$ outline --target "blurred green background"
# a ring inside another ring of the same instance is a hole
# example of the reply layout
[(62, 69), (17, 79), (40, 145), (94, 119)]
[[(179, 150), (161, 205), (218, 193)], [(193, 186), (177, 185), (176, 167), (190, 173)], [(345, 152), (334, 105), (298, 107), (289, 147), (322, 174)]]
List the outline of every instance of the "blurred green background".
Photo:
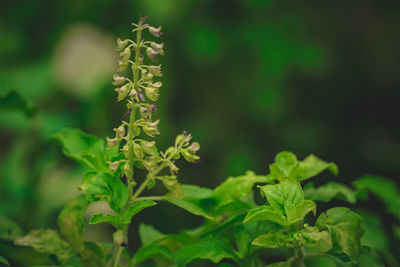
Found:
[[(399, 183), (400, 140), (399, 105), (399, 5), (397, 1), (284, 1), (262, 0), (154, 0), (123, 1), (97, 0), (34, 1), (0, 0), (0, 97), (14, 90), (27, 100), (18, 109), (11, 106), (0, 109), (0, 214), (16, 221), (25, 232), (34, 228), (56, 227), (56, 218), (63, 205), (76, 194), (84, 170), (62, 155), (60, 147), (49, 138), (62, 127), (77, 127), (102, 138), (112, 135), (112, 128), (118, 126), (125, 110), (124, 105), (116, 103), (116, 94), (111, 83), (116, 66), (116, 38), (130, 38), (131, 23), (137, 21), (139, 13), (148, 17), (149, 24), (163, 27), (166, 56), (161, 59), (164, 73), (162, 90), (157, 115), (161, 120), (159, 147), (165, 150), (173, 141), (175, 136), (183, 130), (190, 132), (201, 145), (201, 163), (194, 165), (181, 163), (180, 181), (213, 188), (229, 176), (239, 175), (250, 169), (260, 174), (265, 174), (276, 153), (283, 150), (293, 151), (301, 158), (313, 153), (326, 160), (336, 162), (341, 170), (337, 181), (349, 184), (352, 180), (366, 173), (380, 174)], [(149, 222), (165, 233), (199, 225), (199, 219), (166, 203), (139, 214), (131, 229), (132, 240), (136, 240), (137, 221)], [(11, 244), (1, 243), (0, 249), (6, 257), (17, 258), (22, 252), (38, 256), (28, 249), (16, 249)], [(87, 237), (109, 240), (110, 234), (100, 226), (90, 226)], [(383, 207), (372, 200), (364, 204), (371, 210), (380, 213)], [(384, 224), (390, 224), (390, 218), (384, 218)], [(333, 177), (322, 177), (322, 183)], [(133, 242), (133, 249), (139, 245)]]

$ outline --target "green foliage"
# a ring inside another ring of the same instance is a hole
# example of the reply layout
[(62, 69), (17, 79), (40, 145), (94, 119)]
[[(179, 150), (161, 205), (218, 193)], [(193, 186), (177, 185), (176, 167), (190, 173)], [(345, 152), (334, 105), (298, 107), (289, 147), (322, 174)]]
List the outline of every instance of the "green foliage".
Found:
[(56, 231), (52, 230), (44, 229), (37, 230), (33, 230), (26, 235), (15, 240), (15, 244), (21, 246), (29, 246), (33, 248), (38, 252), (56, 255), (58, 260), (63, 264), (64, 263), (73, 256), (73, 252), (72, 248), (68, 243), (61, 239), (59, 235)]
[(36, 111), (36, 109), (33, 104), (20, 95), (17, 91), (12, 91), (7, 94), (7, 95), (0, 97), (0, 111), (4, 111), (17, 110), (22, 112), (27, 116), (29, 117), (33, 115)]
[(360, 253), (361, 247), (360, 240), (363, 233), (362, 222), (361, 217), (347, 208), (341, 207), (336, 207), (328, 210), (324, 213), (319, 216), (316, 223), (316, 226), (322, 229), (328, 229), (331, 235), (333, 246), (333, 252), (338, 253), (336, 254), (345, 253), (352, 260), (357, 263)]
[(317, 188), (315, 188), (311, 182), (307, 184), (304, 189), (305, 197), (314, 201), (329, 202), (335, 198), (340, 199), (352, 204), (356, 203), (356, 193), (350, 188), (342, 184), (335, 182), (329, 182)]
[(201, 240), (193, 244), (188, 245), (184, 246), (181, 250), (179, 250), (175, 257), (175, 262), (177, 267), (181, 267), (185, 266), (189, 263), (195, 259), (206, 259), (216, 263), (220, 261), (225, 258), (235, 259), (237, 256), (235, 252), (232, 248), (228, 241), (221, 239), (216, 239), (209, 237)]
[(396, 217), (400, 222), (400, 192), (397, 186), (393, 181), (386, 179), (382, 177), (370, 175), (366, 175), (357, 179), (353, 182), (353, 186), (356, 188), (359, 198), (366, 200), (369, 192), (384, 203), (388, 213), (389, 213)]
[(9, 262), (8, 261), (8, 260), (1, 256), (0, 257), (0, 263), (6, 265), (6, 266), (10, 266)]

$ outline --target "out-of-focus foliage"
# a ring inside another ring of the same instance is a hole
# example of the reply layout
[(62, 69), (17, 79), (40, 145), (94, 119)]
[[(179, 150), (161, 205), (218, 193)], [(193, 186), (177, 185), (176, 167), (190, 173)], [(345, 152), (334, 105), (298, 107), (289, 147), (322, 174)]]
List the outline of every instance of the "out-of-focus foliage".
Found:
[[(322, 5), (300, 1), (287, 4), (271, 0), (201, 0), (179, 1), (175, 0), (103, 1), (22, 1), (2, 0), (0, 5), (0, 225), (10, 227), (11, 232), (1, 233), (0, 252), (13, 265), (42, 265), (50, 262), (29, 249), (16, 249), (9, 241), (34, 228), (55, 228), (59, 211), (71, 199), (78, 194), (77, 186), (81, 183), (83, 170), (62, 155), (50, 137), (64, 127), (75, 127), (103, 137), (110, 134), (110, 130), (118, 124), (123, 108), (114, 104), (114, 94), (111, 84), (111, 76), (115, 67), (114, 38), (122, 34), (138, 13), (150, 16), (155, 23), (162, 24), (168, 43), (166, 48), (164, 87), (158, 110), (162, 120), (160, 144), (166, 146), (181, 128), (190, 129), (202, 145), (202, 162), (191, 169), (182, 167), (182, 182), (214, 187), (227, 177), (242, 174), (244, 170), (253, 169), (257, 173), (265, 173), (276, 152), (285, 149), (295, 151), (302, 156), (314, 153), (337, 162), (343, 175), (336, 179), (349, 185), (354, 178), (366, 173), (378, 173), (387, 178), (395, 185), (399, 183), (399, 160), (398, 69), (396, 59), (396, 23), (399, 4), (394, 1), (331, 1)], [(380, 216), (385, 233), (399, 228), (396, 199), (388, 204), (389, 191), (379, 192), (380, 186), (364, 184), (354, 184), (354, 190), (360, 188), (360, 194), (370, 196), (360, 207)], [(138, 216), (165, 232), (198, 225), (198, 220), (175, 208), (155, 207), (156, 211)], [(375, 242), (382, 253), (399, 247), (400, 239), (390, 234), (387, 241)], [(90, 240), (104, 239), (101, 226), (93, 226), (85, 233)], [(336, 187), (328, 192), (341, 200), (350, 200), (346, 189)], [(369, 231), (377, 221), (368, 220), (365, 238), (370, 237)], [(131, 236), (138, 236), (134, 229)]]

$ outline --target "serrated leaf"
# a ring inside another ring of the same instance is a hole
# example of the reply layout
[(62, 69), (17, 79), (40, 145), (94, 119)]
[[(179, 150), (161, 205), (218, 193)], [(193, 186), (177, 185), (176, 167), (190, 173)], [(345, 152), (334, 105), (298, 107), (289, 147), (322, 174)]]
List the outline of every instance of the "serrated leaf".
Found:
[(19, 92), (15, 91), (10, 91), (5, 95), (0, 97), (0, 109), (1, 111), (6, 110), (6, 111), (15, 110), (23, 112), (27, 117), (29, 117), (35, 114), (36, 110), (36, 109), (33, 104), (22, 96)]
[(224, 259), (236, 259), (237, 257), (234, 251), (229, 242), (223, 239), (217, 239), (210, 237), (201, 240), (195, 243), (183, 246), (175, 255), (175, 262), (178, 267), (183, 267), (195, 259), (206, 259), (212, 261), (213, 263), (217, 263)]
[(69, 244), (62, 240), (57, 232), (53, 230), (43, 229), (33, 230), (26, 235), (15, 240), (15, 244), (21, 246), (28, 246), (32, 247), (37, 251), (41, 253), (45, 253), (53, 255), (56, 255), (60, 262), (62, 263), (69, 259), (73, 255), (72, 248)]
[(165, 199), (172, 204), (177, 206), (193, 214), (198, 215), (211, 220), (215, 219), (211, 213), (211, 209), (215, 204), (215, 200), (214, 193), (211, 189), (203, 188), (197, 186), (189, 185), (181, 185), (181, 189), (185, 192), (181, 198), (176, 198), (172, 196), (167, 196)]
[(105, 158), (105, 154), (104, 141), (97, 138), (95, 136), (83, 133), (80, 129), (64, 128), (52, 136), (52, 139), (56, 141), (62, 145), (64, 154), (69, 157), (82, 164), (92, 170), (99, 171), (107, 171), (108, 167)]
[(281, 231), (271, 231), (271, 232), (264, 234), (261, 235), (252, 241), (252, 245), (253, 245), (266, 248), (279, 248), (283, 247), (292, 248), (296, 245), (297, 240), (293, 234), (285, 234)]
[(8, 261), (8, 260), (1, 256), (0, 257), (0, 263), (1, 263), (5, 265), (10, 266), (9, 262)]
[(96, 224), (100, 223), (105, 222), (112, 224), (113, 226), (117, 227), (121, 225), (130, 224), (133, 216), (137, 214), (139, 212), (146, 208), (156, 205), (157, 203), (151, 200), (142, 200), (136, 202), (132, 205), (128, 206), (123, 212), (119, 214), (113, 215), (107, 214), (109, 215), (97, 214), (93, 215), (89, 222), (91, 224)]
[(155, 244), (150, 244), (152, 245), (145, 246), (138, 249), (134, 256), (133, 262), (134, 260), (135, 264), (137, 264), (149, 259), (155, 256), (156, 255), (162, 255), (167, 258), (167, 259), (172, 260), (173, 256), (169, 249), (167, 247)]
[(165, 237), (165, 235), (160, 232), (153, 227), (153, 226), (141, 223), (139, 226), (139, 234), (142, 245), (143, 246), (149, 245), (150, 244)]
[(326, 228), (330, 231), (333, 247), (333, 251), (338, 254), (343, 253), (349, 256), (352, 261), (357, 262), (360, 254), (361, 245), (360, 244), (360, 239), (363, 233), (362, 222), (361, 217), (347, 208), (341, 207), (336, 207), (328, 210), (320, 215), (316, 222), (316, 226), (322, 229)]
[(312, 183), (308, 183), (304, 188), (305, 198), (315, 201), (329, 202), (334, 198), (340, 199), (348, 202), (352, 204), (356, 203), (356, 193), (350, 188), (342, 184), (334, 182), (329, 182), (315, 189)]
[(365, 199), (368, 192), (372, 194), (384, 203), (387, 211), (388, 212), (396, 217), (400, 222), (400, 193), (396, 183), (388, 179), (378, 176), (370, 175), (366, 175), (357, 179), (353, 182), (353, 186), (356, 188), (358, 196)]
[(78, 253), (84, 245), (84, 224), (83, 215), (89, 203), (88, 202), (85, 195), (79, 195), (68, 203), (62, 211), (58, 217), (58, 224), (62, 235)]
[(252, 190), (253, 186), (257, 183), (267, 183), (272, 182), (272, 179), (268, 178), (265, 176), (255, 175), (255, 173), (251, 171), (247, 171), (245, 175), (240, 176), (236, 177), (230, 177), (226, 180), (220, 185), (214, 189), (215, 195), (218, 202), (218, 206), (222, 206), (240, 199), (245, 196), (249, 194)]
[(331, 171), (334, 175), (338, 175), (338, 168), (335, 163), (331, 162), (329, 163), (320, 159), (314, 155), (312, 154), (308, 156), (304, 159), (305, 160), (299, 162), (299, 180), (304, 180), (308, 179), (317, 175), (325, 170), (327, 170)]
[(128, 190), (126, 185), (117, 177), (112, 177), (109, 173), (101, 172), (96, 172), (90, 171), (85, 174), (83, 180), (83, 184), (79, 188), (84, 192), (86, 196), (89, 201), (106, 200), (112, 209), (117, 212), (120, 212), (126, 203), (128, 199)]
[(280, 184), (260, 186), (261, 193), (266, 196), (268, 202), (271, 206), (284, 212), (285, 212), (285, 205), (289, 204), (296, 205), (304, 200), (304, 193), (299, 182), (293, 179), (286, 179), (279, 183)]
[(262, 206), (250, 210), (244, 220), (244, 223), (255, 220), (257, 221), (261, 220), (270, 221), (277, 223), (283, 226), (289, 225), (287, 219), (284, 215), (281, 210), (275, 208), (270, 206)]
[(22, 231), (18, 224), (12, 220), (7, 217), (0, 215), (0, 239), (9, 240), (7, 241), (12, 241), (21, 236), (22, 235)]

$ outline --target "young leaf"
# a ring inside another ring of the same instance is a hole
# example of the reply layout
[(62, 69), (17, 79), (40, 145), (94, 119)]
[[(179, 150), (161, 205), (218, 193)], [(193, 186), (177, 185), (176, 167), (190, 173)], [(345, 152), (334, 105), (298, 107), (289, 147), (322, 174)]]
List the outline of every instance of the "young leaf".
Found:
[(255, 220), (262, 220), (271, 221), (279, 224), (283, 226), (287, 226), (289, 224), (287, 219), (284, 215), (280, 209), (275, 208), (271, 206), (262, 206), (250, 210), (244, 220), (244, 223)]
[(142, 210), (146, 208), (151, 206), (156, 205), (156, 202), (149, 200), (141, 200), (128, 207), (127, 209), (120, 214), (114, 215), (110, 215), (96, 214), (90, 219), (89, 223), (92, 224), (96, 224), (100, 223), (105, 222), (109, 223), (116, 227), (120, 225), (129, 224), (131, 223), (132, 217)]
[(326, 162), (311, 154), (302, 161), (299, 162), (299, 180), (304, 180), (308, 179), (317, 175), (326, 169), (330, 171), (335, 175), (339, 174), (338, 173), (338, 168), (335, 163), (331, 162), (330, 163)]
[(165, 235), (160, 232), (153, 227), (153, 226), (145, 224), (143, 224), (143, 223), (139, 225), (139, 234), (142, 245), (145, 246), (150, 244), (165, 237)]
[(193, 214), (198, 215), (211, 220), (216, 219), (211, 215), (210, 206), (212, 207), (215, 202), (214, 192), (210, 189), (205, 188), (201, 188), (197, 186), (189, 185), (181, 185), (181, 189), (182, 189), (184, 193), (182, 198), (178, 199), (171, 196), (167, 196), (166, 200), (172, 204), (177, 206)]
[(247, 171), (246, 174), (238, 177), (230, 177), (226, 180), (220, 185), (214, 189), (215, 195), (218, 202), (218, 206), (222, 206), (240, 199), (250, 193), (253, 187), (257, 183), (267, 183), (272, 182), (272, 179), (268, 178), (264, 176), (255, 175), (253, 171)]
[(211, 237), (207, 237), (195, 243), (183, 246), (177, 253), (175, 256), (175, 262), (178, 267), (183, 267), (195, 259), (207, 259), (213, 262), (213, 263), (217, 263), (223, 259), (237, 259), (235, 252), (229, 243), (229, 242), (223, 239), (216, 239)]
[(83, 180), (83, 184), (79, 188), (85, 193), (87, 198), (89, 201), (106, 200), (114, 211), (119, 212), (121, 211), (128, 199), (128, 190), (126, 186), (118, 177), (114, 177), (107, 173), (103, 172), (96, 172), (90, 171), (85, 174)]
[(5, 265), (10, 266), (9, 262), (8, 261), (8, 260), (1, 256), (0, 257), (0, 263)]
[(400, 221), (400, 193), (398, 188), (396, 184), (392, 181), (388, 179), (382, 177), (370, 175), (366, 175), (356, 179), (353, 183), (353, 185), (356, 189), (359, 197), (365, 199), (367, 198), (367, 193), (369, 192), (379, 199), (385, 204), (387, 212), (393, 215)]
[(285, 212), (285, 206), (289, 203), (293, 205), (297, 205), (304, 200), (304, 193), (299, 182), (293, 179), (286, 179), (279, 183), (280, 184), (260, 186), (261, 191), (267, 198), (268, 203), (273, 207), (282, 211)]
[(84, 226), (83, 215), (88, 205), (85, 195), (79, 195), (68, 203), (62, 211), (58, 217), (58, 224), (62, 235), (78, 253), (84, 245)]
[(15, 240), (15, 244), (21, 246), (28, 246), (33, 247), (37, 251), (41, 253), (46, 253), (57, 256), (58, 260), (62, 263), (69, 259), (73, 254), (71, 246), (63, 240), (60, 237), (56, 231), (52, 230), (42, 229), (37, 230), (33, 230), (26, 235)]
[(313, 251), (318, 251), (319, 253), (323, 253), (327, 252), (332, 249), (332, 242), (330, 233), (327, 231), (322, 231), (320, 230), (316, 227), (307, 227), (302, 231), (299, 234), (302, 239), (302, 243), (306, 246), (309, 247), (313, 247)]
[(54, 135), (53, 135), (52, 139), (56, 141), (62, 145), (64, 154), (82, 164), (92, 170), (101, 171), (107, 171), (108, 167), (105, 160), (104, 155), (104, 144), (103, 140), (98, 139), (94, 136), (83, 133), (80, 129), (67, 128), (63, 128), (63, 129)]
[(301, 221), (308, 213), (312, 211), (315, 216), (316, 212), (316, 205), (313, 201), (309, 200), (303, 200), (295, 206), (290, 203), (290, 202), (285, 205), (285, 210), (287, 218), (289, 224), (293, 224)]
[(327, 228), (331, 235), (333, 246), (333, 252), (338, 253), (336, 254), (344, 253), (349, 256), (352, 261), (357, 262), (360, 254), (361, 245), (360, 244), (360, 239), (363, 233), (362, 222), (361, 217), (347, 208), (341, 207), (336, 207), (328, 210), (320, 215), (315, 225), (321, 229)]
[(356, 203), (356, 195), (354, 191), (348, 187), (342, 184), (334, 182), (329, 182), (321, 186), (315, 189), (312, 183), (308, 183), (304, 188), (305, 198), (315, 201), (329, 202), (334, 198), (344, 200), (352, 204)]
[(246, 255), (248, 250), (249, 236), (244, 227), (245, 226), (240, 226), (242, 227), (237, 227), (234, 231), (234, 236), (236, 245), (238, 249), (238, 253), (241, 259), (243, 259)]
[(293, 234), (285, 234), (281, 231), (271, 231), (270, 233), (264, 234), (261, 235), (252, 241), (252, 245), (255, 245), (260, 247), (269, 248), (279, 248), (284, 247), (291, 248), (295, 246), (297, 240)]
[(281, 181), (285, 178), (296, 178), (294, 174), (297, 173), (299, 164), (296, 155), (291, 152), (285, 151), (278, 153), (275, 158), (275, 163), (274, 163), (269, 166), (270, 168), (270, 175), (274, 178)]
[(164, 246), (159, 245), (155, 244), (150, 244), (152, 245), (145, 246), (138, 249), (134, 256), (133, 261), (136, 264), (140, 263), (153, 257), (156, 255), (162, 255), (167, 258), (167, 259), (172, 260), (173, 256), (169, 249)]

